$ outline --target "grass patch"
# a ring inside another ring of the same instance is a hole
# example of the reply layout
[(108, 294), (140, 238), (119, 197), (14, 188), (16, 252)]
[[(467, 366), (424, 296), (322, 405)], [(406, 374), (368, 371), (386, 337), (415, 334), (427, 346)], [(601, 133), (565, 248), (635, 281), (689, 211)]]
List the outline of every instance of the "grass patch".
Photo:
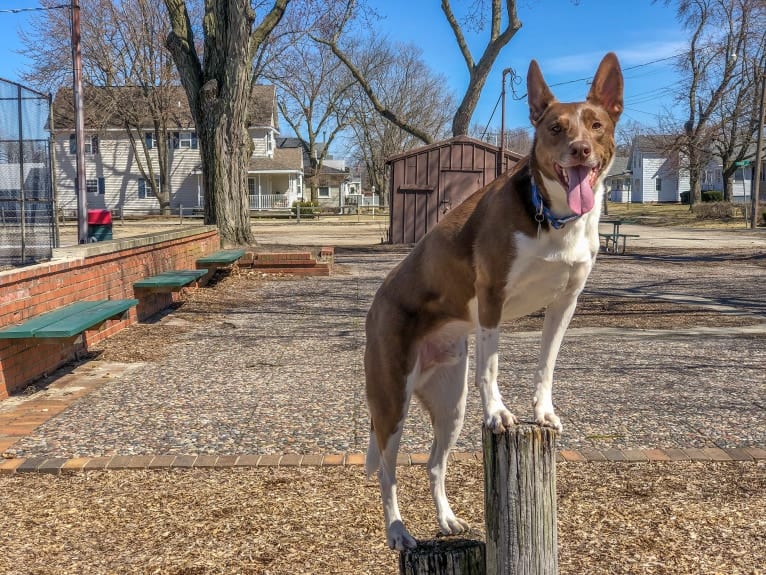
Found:
[(740, 230), (745, 228), (747, 224), (740, 208), (735, 208), (735, 216), (731, 218), (715, 219), (702, 219), (690, 211), (689, 206), (682, 204), (644, 204), (608, 202), (608, 213), (610, 217), (619, 217), (629, 222), (660, 227), (680, 227), (731, 230)]

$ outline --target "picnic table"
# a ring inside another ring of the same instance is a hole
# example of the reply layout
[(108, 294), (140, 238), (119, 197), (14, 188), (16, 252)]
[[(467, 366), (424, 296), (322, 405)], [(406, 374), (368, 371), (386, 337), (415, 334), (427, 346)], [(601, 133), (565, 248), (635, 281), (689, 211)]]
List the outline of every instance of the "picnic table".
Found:
[(627, 238), (636, 238), (641, 236), (634, 234), (626, 234), (620, 232), (620, 227), (624, 222), (620, 219), (608, 219), (604, 220), (600, 220), (599, 224), (612, 225), (612, 232), (599, 232), (599, 236), (603, 241), (602, 247), (606, 253), (617, 254), (624, 254), (626, 249)]

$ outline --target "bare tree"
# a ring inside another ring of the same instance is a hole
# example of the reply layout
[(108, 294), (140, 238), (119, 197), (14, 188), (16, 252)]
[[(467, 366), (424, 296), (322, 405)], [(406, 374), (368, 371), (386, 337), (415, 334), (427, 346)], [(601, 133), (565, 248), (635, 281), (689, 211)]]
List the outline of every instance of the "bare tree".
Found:
[[(281, 90), (282, 96), (279, 100), (280, 112), (299, 140), (311, 162), (308, 180), (312, 200), (316, 200), (320, 173), (331, 143), (347, 126), (350, 93), (356, 82), (342, 64), (333, 56), (325, 45), (318, 44), (305, 37), (297, 40), (277, 58), (272, 58), (262, 74)], [(320, 138), (324, 145), (319, 146)]]
[(679, 62), (679, 66), (686, 79), (683, 96), (687, 104), (688, 117), (683, 127), (683, 136), (680, 140), (680, 146), (689, 171), (690, 191), (690, 202), (692, 206), (701, 200), (701, 176), (706, 163), (710, 156), (710, 136), (715, 115), (736, 78), (736, 55), (742, 52), (747, 41), (752, 7), (763, 0), (676, 0), (678, 18), (692, 33), (688, 50)]
[[(451, 117), (455, 104), (455, 97), (443, 87), (447, 84), (445, 78), (432, 72), (425, 63), (420, 49), (411, 44), (393, 44), (381, 39), (372, 38), (368, 45), (360, 48), (353, 53), (370, 86), (374, 89), (380, 100), (389, 109), (397, 110), (397, 115), (422, 132), (441, 138), (448, 134)], [(371, 184), (379, 191), (387, 190), (387, 175), (385, 164), (387, 158), (410, 149), (417, 144), (418, 138), (381, 116), (366, 96), (363, 88), (357, 86), (355, 96), (351, 103), (351, 116), (348, 122), (352, 132), (353, 154), (356, 162), (365, 166)]]
[(250, 225), (247, 191), (247, 163), (252, 153), (252, 143), (246, 128), (248, 102), (255, 58), (283, 16), (290, 0), (276, 0), (255, 29), (256, 15), (248, 0), (206, 0), (202, 30), (203, 36), (202, 57), (199, 52), (186, 0), (164, 0), (172, 27), (166, 42), (176, 64), (197, 128), (201, 151), (205, 192), (205, 224), (216, 224), (224, 241), (237, 244), (248, 244), (254, 241)]
[(759, 81), (762, 70), (766, 69), (766, 3), (742, 2), (741, 7), (742, 26), (746, 28), (747, 40), (742, 44), (741, 51), (730, 56), (736, 60), (737, 67), (729, 89), (723, 95), (719, 105), (711, 116), (712, 127), (711, 144), (722, 163), (723, 191), (725, 202), (733, 199), (735, 173), (743, 163), (754, 158), (758, 124)]
[[(167, 135), (168, 128), (176, 118), (176, 111), (170, 102), (177, 100), (178, 77), (169, 54), (164, 47), (165, 23), (161, 10), (153, 0), (125, 0), (118, 5), (98, 0), (82, 0), (81, 25), (83, 69), (88, 96), (86, 110), (89, 120), (101, 123), (100, 127), (120, 125), (126, 130), (138, 168), (158, 202), (162, 213), (170, 213), (170, 198)], [(71, 82), (69, 11), (52, 9), (43, 12), (33, 21), (29, 31), (22, 31), (21, 38), (32, 59), (32, 67), (23, 77), (25, 81), (51, 91)], [(144, 132), (149, 124), (153, 129), (153, 153), (149, 148)], [(53, 7), (59, 4), (54, 0), (41, 0), (44, 6)], [(59, 93), (71, 99), (71, 90)]]
[[(464, 95), (454, 114), (452, 122), (452, 136), (468, 135), (471, 120), (486, 80), (494, 63), (502, 50), (522, 26), (517, 14), (515, 0), (474, 0), (467, 16), (461, 19), (455, 16), (450, 0), (441, 0), (441, 8), (452, 30), (469, 73), (469, 82)], [(328, 45), (336, 56), (347, 66), (378, 113), (401, 129), (427, 144), (433, 141), (432, 135), (411, 124), (393, 109), (386, 106), (353, 58), (343, 43), (345, 35), (355, 19), (359, 16), (357, 0), (347, 0), (347, 9), (338, 29), (329, 35), (314, 34), (315, 39)], [(482, 55), (476, 60), (469, 47), (464, 34), (464, 28), (482, 31), (487, 29), (488, 23), (489, 35)]]

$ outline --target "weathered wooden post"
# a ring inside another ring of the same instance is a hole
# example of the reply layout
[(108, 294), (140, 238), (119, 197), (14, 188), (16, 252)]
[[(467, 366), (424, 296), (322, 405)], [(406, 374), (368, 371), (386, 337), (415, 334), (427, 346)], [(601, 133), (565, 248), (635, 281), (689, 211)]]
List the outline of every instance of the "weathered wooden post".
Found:
[(485, 544), (477, 540), (448, 538), (424, 541), (419, 541), (416, 548), (403, 551), (399, 556), (399, 569), (400, 575), (485, 575)]
[(555, 457), (555, 431), (532, 424), (521, 424), (502, 434), (495, 434), (483, 428), (483, 445), (485, 485), (486, 575), (558, 575)]

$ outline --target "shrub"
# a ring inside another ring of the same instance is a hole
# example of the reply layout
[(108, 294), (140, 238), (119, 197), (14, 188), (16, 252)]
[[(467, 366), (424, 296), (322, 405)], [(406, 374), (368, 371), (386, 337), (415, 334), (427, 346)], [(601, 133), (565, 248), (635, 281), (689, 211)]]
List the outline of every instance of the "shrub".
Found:
[(319, 211), (318, 208), (318, 202), (295, 200), (292, 205), (292, 214), (296, 216), (298, 206), (300, 206), (300, 212), (301, 216), (312, 216)]
[(701, 198), (702, 202), (723, 202), (723, 192), (719, 191), (712, 190), (708, 191), (701, 191)]
[(695, 204), (693, 208), (693, 212), (698, 219), (728, 219), (734, 217), (734, 207), (732, 203), (719, 201), (706, 201), (706, 203), (699, 204)]
[(690, 193), (689, 191), (685, 191), (680, 193), (680, 200), (682, 204), (689, 204)]

